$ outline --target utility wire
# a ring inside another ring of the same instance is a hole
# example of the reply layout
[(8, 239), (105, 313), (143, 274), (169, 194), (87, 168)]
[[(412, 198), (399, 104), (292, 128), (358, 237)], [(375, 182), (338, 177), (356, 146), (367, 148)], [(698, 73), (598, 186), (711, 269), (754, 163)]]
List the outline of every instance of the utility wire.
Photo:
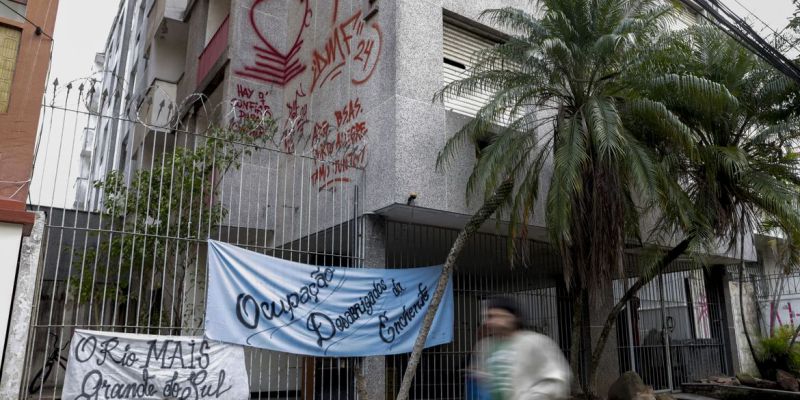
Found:
[(784, 74), (798, 83), (800, 83), (800, 67), (776, 49), (759, 35), (751, 26), (722, 3), (716, 0), (711, 0), (713, 5), (707, 0), (692, 0), (695, 4), (704, 10), (713, 17), (714, 21), (707, 17), (704, 17), (727, 32), (738, 41), (751, 49), (757, 55), (765, 61)]
[(772, 35), (774, 39), (773, 41), (780, 40), (789, 45), (793, 49), (800, 52), (800, 49), (796, 48), (796, 44), (792, 44), (791, 41), (782, 35), (785, 30), (787, 29), (788, 25), (782, 28), (780, 32), (776, 31), (772, 26), (767, 23), (751, 10), (738, 0), (732, 0), (737, 4), (743, 9), (750, 15), (760, 22), (764, 27), (758, 32), (762, 32), (766, 29), (772, 32)]
[(0, 0), (0, 4), (1, 4), (10, 10), (14, 13), (19, 16), (32, 25), (36, 28), (36, 34), (42, 34), (47, 37), (52, 41), (54, 40), (52, 36), (47, 33), (37, 24), (29, 19), (24, 15), (15, 10), (14, 8), (7, 4), (4, 0)]

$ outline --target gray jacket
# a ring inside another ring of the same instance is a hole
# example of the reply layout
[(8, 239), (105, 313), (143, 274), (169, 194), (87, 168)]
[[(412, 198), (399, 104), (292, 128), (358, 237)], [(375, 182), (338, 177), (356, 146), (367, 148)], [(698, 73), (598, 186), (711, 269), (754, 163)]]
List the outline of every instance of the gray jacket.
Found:
[[(569, 398), (570, 392), (571, 371), (569, 365), (557, 344), (546, 336), (528, 331), (517, 331), (511, 338), (510, 346), (517, 355), (514, 359), (512, 373), (513, 400), (557, 400)], [(488, 338), (481, 341), (477, 344), (476, 353), (473, 359), (472, 369), (478, 379), (487, 384), (490, 377), (487, 371), (486, 364), (492, 339)]]

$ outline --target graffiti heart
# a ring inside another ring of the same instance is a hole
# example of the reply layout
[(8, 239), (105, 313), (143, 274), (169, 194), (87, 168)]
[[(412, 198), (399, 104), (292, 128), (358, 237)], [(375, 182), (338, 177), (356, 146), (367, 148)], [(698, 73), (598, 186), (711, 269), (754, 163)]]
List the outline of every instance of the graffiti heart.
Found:
[(303, 33), (310, 25), (311, 10), (309, 1), (299, 0), (303, 7), (303, 17), (293, 43), (285, 53), (277, 49), (270, 41), (257, 20), (257, 14), (270, 0), (255, 0), (248, 14), (251, 27), (261, 43), (253, 46), (255, 60), (254, 65), (246, 66), (242, 70), (236, 71), (236, 75), (252, 78), (264, 82), (285, 85), (306, 70), (306, 65), (301, 62), (299, 55), (303, 45)]
[(279, 50), (270, 40), (263, 26), (259, 23), (258, 14), (262, 12), (271, 0), (255, 0), (248, 13), (250, 27), (259, 41), (252, 46), (254, 62), (235, 71), (236, 75), (268, 83), (284, 86), (300, 76), (307, 70), (307, 64), (311, 65), (310, 83), (307, 87), (311, 93), (339, 77), (347, 66), (351, 66), (351, 84), (360, 85), (368, 81), (376, 69), (380, 59), (383, 41), (380, 25), (376, 22), (368, 23), (362, 18), (362, 11), (357, 11), (340, 22), (336, 21), (338, 15), (339, 1), (333, 2), (333, 23), (320, 48), (310, 50), (310, 59), (304, 60), (304, 48), (312, 14), (309, 1), (297, 0), (303, 16), (299, 25), (293, 28), (297, 33), (291, 46), (285, 51)]

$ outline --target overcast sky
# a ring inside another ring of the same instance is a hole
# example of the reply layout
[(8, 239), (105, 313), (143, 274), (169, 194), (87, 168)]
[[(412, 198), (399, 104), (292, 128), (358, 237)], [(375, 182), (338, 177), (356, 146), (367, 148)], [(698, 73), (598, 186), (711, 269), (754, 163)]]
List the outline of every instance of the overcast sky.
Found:
[(51, 80), (57, 76), (61, 82), (89, 75), (95, 54), (103, 50), (107, 36), (119, 5), (119, 0), (61, 0), (59, 5), (54, 35), (55, 41), (51, 69)]

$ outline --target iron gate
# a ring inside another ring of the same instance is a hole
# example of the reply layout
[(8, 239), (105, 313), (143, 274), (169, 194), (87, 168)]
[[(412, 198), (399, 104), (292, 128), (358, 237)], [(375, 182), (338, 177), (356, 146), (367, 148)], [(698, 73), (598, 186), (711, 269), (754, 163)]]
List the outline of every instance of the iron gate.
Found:
[[(621, 371), (634, 370), (641, 376), (644, 382), (657, 390), (679, 390), (681, 384), (716, 375), (724, 375), (731, 372), (722, 287), (722, 280), (720, 276), (712, 278), (707, 271), (682, 262), (675, 262), (668, 270), (643, 287), (622, 311), (617, 323), (618, 354)], [(614, 281), (615, 302), (621, 298), (628, 286), (633, 284), (635, 278)]]
[[(524, 316), (523, 326), (548, 336), (558, 343), (565, 355), (569, 357), (571, 322), (571, 300), (564, 291), (560, 259), (551, 246), (541, 242), (531, 241), (519, 246), (519, 256), (529, 261), (524, 264), (520, 258), (513, 268), (508, 257), (507, 237), (480, 232), (469, 240), (457, 262), (453, 278), (455, 327), (453, 343), (425, 349), (411, 391), (411, 399), (465, 399), (465, 380), (474, 346), (478, 339), (481, 322), (482, 300), (501, 295), (513, 298)], [(442, 263), (459, 231), (453, 229), (390, 221), (386, 223), (386, 268), (402, 268)], [(396, 393), (407, 363), (408, 355), (387, 356), (387, 385), (390, 393)]]

